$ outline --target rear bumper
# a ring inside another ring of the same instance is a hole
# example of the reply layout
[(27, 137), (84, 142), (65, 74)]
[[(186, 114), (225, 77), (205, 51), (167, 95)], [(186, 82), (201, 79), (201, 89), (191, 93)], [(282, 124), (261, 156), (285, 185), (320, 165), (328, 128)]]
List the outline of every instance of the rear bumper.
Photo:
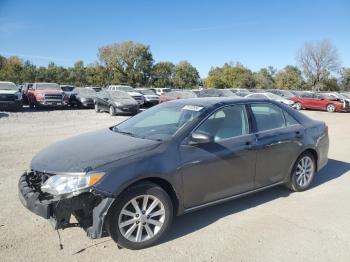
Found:
[[(18, 192), (21, 203), (29, 210), (35, 214), (50, 221), (54, 229), (61, 229), (78, 226), (84, 229), (90, 238), (101, 238), (104, 232), (104, 221), (109, 209), (115, 198), (105, 197), (102, 192), (96, 193), (84, 193), (80, 195), (66, 199), (54, 200), (48, 196), (46, 196), (31, 185), (30, 180), (31, 172), (25, 172), (20, 178), (18, 184)], [(72, 215), (77, 219), (78, 223), (71, 223), (70, 220)]]

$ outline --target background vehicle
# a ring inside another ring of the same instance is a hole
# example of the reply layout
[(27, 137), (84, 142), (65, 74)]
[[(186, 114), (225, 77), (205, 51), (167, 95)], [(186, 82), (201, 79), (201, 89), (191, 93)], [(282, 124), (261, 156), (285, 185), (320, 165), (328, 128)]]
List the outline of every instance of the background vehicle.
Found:
[(271, 89), (269, 89), (265, 91), (267, 91), (267, 92), (277, 95), (286, 99), (291, 99), (289, 98), (296, 97), (294, 96), (296, 95), (291, 92), (287, 90)]
[(299, 110), (302, 109), (312, 109), (325, 110), (329, 112), (333, 112), (338, 111), (346, 112), (350, 110), (350, 108), (349, 103), (343, 102), (338, 101), (338, 100), (326, 95), (327, 94), (319, 94), (312, 92), (305, 92), (299, 97), (294, 97), (290, 99), (295, 102), (295, 108)]
[(72, 102), (69, 102), (73, 105), (75, 105), (81, 108), (94, 108), (94, 101), (97, 94), (93, 89), (83, 88), (74, 88), (74, 90), (72, 92), (73, 94), (70, 101)]
[(138, 102), (141, 107), (144, 104), (145, 100), (142, 94), (138, 92), (135, 91), (131, 86), (119, 85), (110, 85), (108, 88), (108, 90), (113, 91), (122, 91), (127, 93), (134, 99)]
[(68, 97), (70, 107), (71, 106), (77, 105), (73, 102), (75, 102), (74, 95), (75, 97), (75, 92), (73, 91), (75, 87), (71, 85), (60, 85), (60, 86), (62, 90), (63, 92), (64, 90), (65, 95), (69, 96)]
[(294, 102), (290, 100), (284, 98), (278, 95), (272, 93), (266, 92), (264, 93), (255, 93), (247, 95), (246, 98), (257, 99), (268, 99), (283, 103), (289, 106), (293, 106), (294, 104)]
[(0, 82), (0, 110), (5, 109), (17, 111), (21, 111), (23, 106), (22, 101), (22, 95), (18, 88), (14, 83), (10, 82)]
[(228, 89), (220, 89), (211, 88), (207, 89), (204, 89), (199, 92), (199, 97), (239, 97), (239, 96), (235, 94), (235, 93)]
[(153, 106), (159, 103), (159, 97), (154, 91), (154, 90), (147, 88), (136, 88), (135, 91), (143, 95), (144, 99), (144, 106)]
[(64, 107), (68, 106), (69, 102), (69, 98), (64, 93), (58, 84), (54, 83), (33, 83), (33, 85), (28, 89), (27, 94), (29, 106), (32, 108), (37, 107), (45, 107), (43, 106), (52, 107)]
[(128, 93), (122, 91), (118, 91), (102, 90), (96, 94), (94, 103), (95, 111), (98, 112), (103, 112), (101, 111), (109, 112), (113, 116), (117, 114), (125, 113), (134, 114), (138, 113), (139, 109), (139, 105), (137, 101), (131, 97)]
[(160, 97), (159, 99), (160, 103), (161, 103), (177, 99), (181, 99), (194, 98), (198, 96), (192, 91), (190, 90), (171, 90), (173, 91), (163, 93)]
[(337, 100), (341, 102), (345, 102), (344, 101), (347, 103), (349, 103), (350, 102), (350, 98), (349, 98), (346, 96), (340, 93), (335, 92), (331, 92), (331, 93), (326, 92), (324, 93), (327, 97), (328, 96), (332, 99)]
[(169, 92), (173, 89), (169, 88), (151, 88), (151, 90), (153, 90), (156, 94), (160, 96), (161, 95), (167, 92)]
[(95, 87), (87, 86), (89, 87), (85, 87), (85, 88), (95, 90), (93, 91), (98, 92), (102, 91), (102, 88), (100, 87)]
[(27, 105), (29, 104), (28, 97), (28, 90), (34, 85), (31, 83), (27, 83), (23, 84), (21, 91), (22, 95), (22, 98), (23, 104)]
[[(53, 222), (57, 229), (77, 225), (68, 223), (72, 214), (91, 238), (100, 238), (104, 229), (122, 247), (137, 249), (148, 247), (156, 243), (169, 229), (173, 216), (182, 214), (250, 194), (265, 189), (284, 184), (294, 191), (303, 191), (310, 187), (316, 172), (325, 166), (328, 160), (328, 128), (324, 122), (313, 120), (283, 104), (270, 100), (198, 98), (169, 101), (151, 108), (113, 127), (77, 136), (51, 145), (35, 156), (31, 162), (31, 170), (22, 175), (19, 182), (19, 195), (22, 202), (29, 210)], [(44, 170), (50, 170), (49, 174)]]

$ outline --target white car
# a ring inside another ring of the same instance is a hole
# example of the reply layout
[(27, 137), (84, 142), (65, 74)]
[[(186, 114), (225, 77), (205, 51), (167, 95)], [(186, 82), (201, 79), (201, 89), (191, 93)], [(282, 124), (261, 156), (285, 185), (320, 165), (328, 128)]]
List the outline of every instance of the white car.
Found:
[(14, 83), (10, 82), (0, 82), (0, 111), (3, 109), (7, 109), (11, 110), (20, 111), (22, 110), (22, 95), (18, 88)]
[(140, 93), (135, 91), (133, 87), (125, 85), (112, 85), (108, 86), (107, 90), (114, 91), (122, 91), (128, 93), (131, 97), (137, 101), (139, 105), (143, 105), (145, 101), (144, 96)]
[(171, 88), (151, 88), (151, 90), (152, 90), (159, 96), (167, 92), (170, 92), (171, 90)]
[(258, 99), (268, 99), (277, 101), (288, 105), (293, 107), (294, 106), (294, 102), (288, 99), (286, 99), (278, 95), (272, 93), (266, 92), (262, 92), (264, 93), (256, 93), (250, 94), (246, 96), (245, 97), (245, 98)]

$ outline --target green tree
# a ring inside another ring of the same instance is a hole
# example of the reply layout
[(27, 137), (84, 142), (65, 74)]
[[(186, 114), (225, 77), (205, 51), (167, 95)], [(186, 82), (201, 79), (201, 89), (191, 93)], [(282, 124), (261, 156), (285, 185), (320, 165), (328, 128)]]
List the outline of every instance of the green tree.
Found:
[(275, 77), (276, 87), (282, 89), (303, 89), (304, 85), (304, 80), (302, 76), (302, 72), (296, 67), (291, 65), (287, 65), (284, 69), (277, 72)]
[(197, 86), (199, 82), (200, 78), (197, 69), (188, 62), (186, 61), (181, 61), (180, 63), (175, 66), (175, 70), (174, 85), (179, 88), (193, 88)]
[(96, 64), (92, 64), (86, 67), (86, 84), (90, 86), (106, 86), (108, 83), (107, 78), (108, 80), (108, 73), (106, 69), (106, 68), (99, 64), (95, 63)]
[(37, 70), (36, 66), (31, 63), (31, 62), (27, 60), (24, 63), (21, 80), (23, 81), (21, 82), (34, 82), (36, 77)]
[(232, 63), (225, 63), (222, 68), (218, 67), (212, 68), (209, 72), (207, 79), (205, 80), (205, 84), (207, 87), (226, 88), (251, 88), (255, 86), (255, 82), (252, 71), (248, 69), (239, 63), (234, 64)]
[(338, 82), (336, 78), (334, 77), (330, 77), (332, 78), (323, 79), (321, 83), (320, 84), (320, 89), (324, 91), (339, 91), (340, 89), (340, 85), (339, 87)]
[(175, 66), (173, 63), (169, 62), (158, 62), (153, 66), (152, 71), (151, 78), (151, 82), (152, 86), (157, 87), (172, 87), (174, 83), (175, 70)]
[(148, 83), (150, 77), (153, 64), (153, 59), (152, 54), (149, 47), (142, 44), (129, 41), (130, 42), (117, 43), (109, 45), (99, 48), (99, 53), (98, 55), (101, 61), (107, 68), (109, 75), (109, 79), (111, 83), (116, 84), (128, 84), (134, 86), (139, 86), (144, 85)]
[(269, 68), (264, 68), (260, 69), (257, 73), (254, 74), (255, 83), (257, 88), (267, 89), (270, 88), (275, 88), (275, 81), (274, 76), (276, 72), (276, 69), (271, 66), (267, 67)]

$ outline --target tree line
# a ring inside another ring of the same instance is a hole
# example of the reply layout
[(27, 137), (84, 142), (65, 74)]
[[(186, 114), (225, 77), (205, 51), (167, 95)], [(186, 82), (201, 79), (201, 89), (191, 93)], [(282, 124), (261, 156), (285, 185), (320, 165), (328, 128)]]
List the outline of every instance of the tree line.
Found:
[(83, 61), (77, 61), (72, 68), (59, 66), (52, 62), (45, 66), (36, 66), (29, 61), (25, 61), (15, 56), (7, 57), (0, 55), (0, 80), (14, 82), (18, 84), (28, 82), (53, 82), (78, 86), (106, 86), (110, 84), (125, 84), (133, 86), (191, 88), (202, 86), (217, 88), (258, 88), (265, 89), (270, 88), (293, 89), (334, 90), (350, 90), (350, 68), (341, 68), (336, 48), (327, 40), (314, 43), (307, 43), (298, 51), (296, 59), (298, 66), (288, 65), (279, 70), (271, 66), (254, 72), (240, 63), (229, 62), (220, 67), (212, 67), (209, 72), (207, 78), (201, 80), (197, 69), (187, 61), (182, 61), (177, 64), (165, 61), (155, 63), (149, 46), (130, 41), (103, 46), (98, 51), (98, 62), (91, 64), (85, 65)]

